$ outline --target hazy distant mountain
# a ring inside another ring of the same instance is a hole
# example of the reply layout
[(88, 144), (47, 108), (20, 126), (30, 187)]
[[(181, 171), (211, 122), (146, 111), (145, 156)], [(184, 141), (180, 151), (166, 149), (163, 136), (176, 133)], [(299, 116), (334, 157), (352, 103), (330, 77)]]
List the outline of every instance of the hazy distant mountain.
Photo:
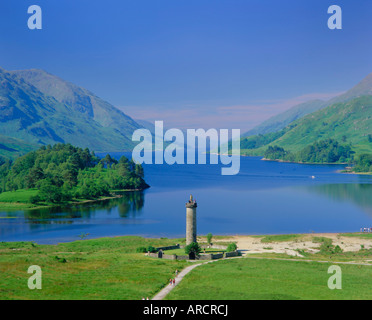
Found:
[[(87, 90), (65, 81), (44, 71), (40, 70), (6, 71), (0, 67), (0, 144), (4, 145), (0, 150), (0, 154), (5, 154), (5, 148), (11, 148), (7, 151), (8, 155), (14, 149), (14, 154), (22, 153), (25, 146), (37, 146), (62, 142), (69, 143), (82, 147), (87, 147), (96, 151), (115, 151), (128, 150), (134, 145), (131, 139), (132, 132), (141, 126), (128, 116), (108, 103)], [(18, 150), (15, 143), (10, 147), (10, 138), (23, 143)]]
[(345, 93), (328, 101), (324, 107), (292, 122), (283, 129), (276, 132), (242, 138), (241, 143), (242, 153), (248, 155), (263, 155), (268, 146), (279, 146), (291, 151), (298, 151), (308, 145), (320, 140), (331, 138), (341, 142), (352, 143), (353, 149), (359, 152), (372, 152), (372, 144), (370, 141), (372, 137), (372, 73), (354, 87)]
[(134, 119), (140, 126), (144, 128), (149, 130), (154, 136), (155, 134), (155, 122), (151, 122), (146, 120), (138, 119)]
[(328, 101), (327, 102), (327, 106), (340, 102), (345, 102), (355, 98), (367, 95), (372, 95), (372, 73), (370, 73), (361, 81), (351, 89), (347, 91), (347, 92)]
[(282, 129), (292, 122), (308, 114), (320, 109), (325, 106), (325, 101), (319, 100), (313, 100), (295, 106), (284, 112), (279, 114), (272, 117), (245, 133), (243, 136), (249, 136), (269, 133), (276, 132)]
[(284, 128), (289, 124), (305, 116), (306, 115), (331, 105), (338, 102), (345, 102), (357, 97), (365, 95), (372, 95), (372, 73), (371, 73), (354, 87), (343, 94), (333, 98), (327, 101), (318, 100), (314, 100), (297, 105), (284, 112), (279, 114), (272, 117), (245, 133), (243, 136), (249, 136), (269, 133), (276, 132)]
[(368, 152), (372, 152), (372, 142), (370, 142), (372, 135), (372, 96), (362, 96), (346, 102), (333, 104), (323, 109), (308, 115), (291, 124), (291, 128), (284, 133), (281, 137), (271, 142), (270, 145), (276, 145), (282, 147), (287, 150), (296, 151), (300, 150), (304, 147), (317, 141), (331, 138), (340, 142), (352, 143), (353, 149), (357, 151)]

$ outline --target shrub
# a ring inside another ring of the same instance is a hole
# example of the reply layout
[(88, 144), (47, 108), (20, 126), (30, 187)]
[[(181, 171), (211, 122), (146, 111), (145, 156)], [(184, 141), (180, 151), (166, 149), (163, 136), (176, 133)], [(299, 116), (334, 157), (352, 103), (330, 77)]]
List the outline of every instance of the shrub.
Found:
[(330, 241), (326, 241), (322, 243), (320, 247), (320, 252), (324, 254), (334, 253), (333, 252), (334, 246), (332, 245), (332, 241), (328, 242)]
[(236, 243), (233, 243), (229, 244), (226, 250), (226, 252), (233, 252), (237, 250), (237, 246)]
[(58, 262), (62, 263), (66, 263), (68, 261), (64, 258), (61, 258), (57, 256), (55, 256), (55, 258)]
[(138, 247), (136, 250), (137, 253), (146, 253), (147, 252), (147, 248), (145, 247)]
[(207, 236), (207, 243), (210, 244), (211, 244), (212, 238), (213, 237), (212, 233), (208, 233)]
[(156, 249), (152, 246), (151, 245), (147, 247), (146, 252), (155, 253), (156, 251)]
[(332, 239), (321, 237), (320, 237), (316, 239), (314, 237), (313, 242), (318, 242), (322, 243), (320, 247), (320, 253), (323, 254), (336, 254), (341, 253), (343, 252), (342, 248), (338, 245), (334, 246), (332, 243)]
[(192, 253), (192, 252), (196, 254), (194, 255), (199, 255), (201, 251), (202, 250), (198, 244), (199, 243), (193, 242), (191, 243), (185, 247), (185, 253), (188, 254)]
[(32, 196), (30, 199), (30, 201), (32, 204), (36, 204), (40, 202), (41, 200), (39, 196), (40, 195), (34, 195), (36, 196)]

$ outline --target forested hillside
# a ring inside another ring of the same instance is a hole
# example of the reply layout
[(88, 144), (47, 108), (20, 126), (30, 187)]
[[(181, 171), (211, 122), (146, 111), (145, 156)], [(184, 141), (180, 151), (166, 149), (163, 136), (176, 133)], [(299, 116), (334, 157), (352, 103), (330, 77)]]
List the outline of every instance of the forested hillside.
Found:
[(317, 100), (312, 100), (295, 106), (279, 114), (275, 115), (254, 128), (242, 135), (244, 137), (269, 133), (277, 132), (289, 125), (293, 122), (307, 115), (316, 111), (327, 107), (336, 103), (346, 102), (359, 97), (368, 95), (372, 95), (372, 72), (363, 79), (348, 91), (327, 101)]
[[(292, 123), (284, 129), (278, 132), (262, 135), (243, 138), (241, 142), (242, 154), (249, 155), (259, 155), (263, 156), (269, 147), (279, 147), (292, 154), (301, 152), (304, 148), (312, 145), (320, 141), (329, 140), (335, 141), (340, 145), (348, 145), (356, 154), (372, 153), (372, 96), (363, 96), (344, 103), (336, 103), (328, 107), (308, 115)], [(314, 148), (313, 152), (317, 152)]]

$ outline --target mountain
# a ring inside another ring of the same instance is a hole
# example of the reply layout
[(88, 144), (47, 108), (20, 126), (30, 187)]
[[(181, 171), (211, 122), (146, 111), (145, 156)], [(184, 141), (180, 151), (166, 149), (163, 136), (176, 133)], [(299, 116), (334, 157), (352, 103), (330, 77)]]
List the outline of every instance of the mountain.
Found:
[(327, 101), (317, 100), (313, 100), (295, 106), (284, 112), (272, 117), (245, 133), (243, 137), (276, 132), (284, 128), (289, 124), (296, 120), (301, 118), (306, 115), (336, 103), (341, 102), (345, 102), (364, 95), (372, 95), (372, 72), (351, 89), (344, 93)]
[(372, 95), (372, 72), (365, 77), (365, 78), (352, 88), (345, 93), (334, 98), (333, 98), (327, 102), (327, 106), (340, 102), (345, 102), (355, 98), (367, 95)]
[(29, 151), (26, 147), (34, 149), (41, 145), (59, 143), (68, 143), (100, 152), (130, 150), (134, 145), (131, 139), (132, 132), (141, 126), (124, 113), (87, 90), (41, 70), (6, 71), (0, 67), (0, 142), (5, 148), (0, 148), (0, 154), (15, 155)]
[[(38, 144), (27, 143), (24, 141), (5, 136), (0, 135), (0, 160), (2, 155), (6, 158), (13, 158), (17, 157), (34, 150), (38, 148)], [(0, 163), (1, 165), (1, 160)]]
[(284, 112), (274, 116), (270, 118), (254, 128), (245, 133), (243, 136), (249, 136), (269, 133), (276, 132), (282, 129), (292, 122), (308, 114), (323, 108), (326, 102), (321, 100), (312, 100), (307, 102), (297, 105)]
[(243, 151), (244, 154), (252, 154), (252, 151), (257, 155), (262, 155), (268, 146), (277, 146), (289, 151), (300, 151), (305, 147), (317, 141), (328, 139), (333, 139), (340, 142), (351, 144), (353, 150), (359, 153), (372, 153), (372, 95), (367, 96), (362, 96), (343, 103), (336, 103), (323, 109), (308, 115), (290, 124), (288, 127), (277, 133), (275, 137), (265, 145), (261, 145), (254, 150), (248, 150)]
[(151, 122), (146, 120), (138, 119), (134, 119), (140, 126), (148, 130), (154, 135), (155, 135), (155, 126), (154, 122)]

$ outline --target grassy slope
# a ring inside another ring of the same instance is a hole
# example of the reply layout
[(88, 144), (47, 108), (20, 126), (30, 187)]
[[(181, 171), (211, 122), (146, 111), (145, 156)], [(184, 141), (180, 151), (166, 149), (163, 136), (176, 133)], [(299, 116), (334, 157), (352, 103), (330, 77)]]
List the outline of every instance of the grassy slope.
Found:
[(2, 156), (6, 158), (13, 159), (31, 151), (35, 150), (39, 146), (35, 145), (37, 144), (27, 143), (24, 141), (0, 135), (0, 156)]
[[(151, 245), (155, 246), (170, 245), (178, 243), (182, 243), (182, 239), (148, 239), (137, 237), (118, 237), (92, 240), (83, 240), (57, 245), (32, 245), (26, 242), (16, 243), (0, 243), (0, 299), (128, 299), (139, 300), (143, 297), (150, 297), (160, 290), (174, 275), (176, 269), (181, 270), (189, 263), (182, 261), (160, 260), (146, 257), (142, 254), (134, 253), (137, 247)], [(42, 290), (28, 290), (27, 281), (30, 276), (27, 272), (29, 265), (39, 265), (42, 269), (43, 274), (42, 283)], [(63, 263), (64, 258), (67, 262)]]
[[(131, 136), (134, 130), (140, 127), (132, 119), (116, 108), (84, 89), (76, 86), (39, 70), (32, 70), (20, 72), (8, 72), (0, 67), (0, 102), (0, 155), (11, 158), (35, 149), (35, 145), (53, 144), (60, 142), (69, 142), (84, 148), (88, 146), (91, 150), (100, 151), (114, 151), (129, 150), (135, 145), (131, 140)], [(12, 145), (2, 142), (2, 140), (12, 140)], [(29, 81), (24, 81), (19, 75), (23, 76)], [(52, 95), (57, 94), (56, 100)], [(6, 147), (1, 148), (1, 143)]]
[(3, 210), (7, 210), (26, 209), (36, 207), (38, 206), (31, 204), (30, 198), (38, 193), (38, 190), (34, 189), (30, 189), (28, 190), (19, 190), (11, 192), (6, 192), (0, 193), (0, 209)]
[(372, 299), (372, 266), (341, 265), (342, 271), (342, 290), (330, 290), (326, 284), (331, 275), (326, 272), (331, 264), (325, 263), (268, 260), (243, 258), (220, 261), (199, 267), (190, 274), (168, 295), (166, 299), (190, 299), (195, 300), (218, 299), (264, 299), (368, 299)]
[(292, 122), (306, 115), (316, 111), (326, 106), (328, 104), (324, 101), (320, 100), (313, 100), (306, 102), (295, 106), (286, 111), (272, 117), (262, 123), (254, 128), (242, 135), (247, 136), (261, 134), (265, 134), (280, 131)]
[(343, 135), (347, 137), (347, 143), (352, 143), (354, 151), (358, 153), (368, 152), (372, 152), (372, 143), (369, 143), (367, 136), (372, 133), (371, 124), (372, 126), (372, 96), (364, 96), (345, 103), (338, 103), (304, 117), (291, 124), (291, 128), (281, 137), (260, 148), (251, 150), (242, 150), (242, 154), (249, 155), (262, 155), (269, 145), (273, 146), (276, 145), (291, 151), (298, 151), (310, 144), (316, 141), (331, 138), (341, 142)]

